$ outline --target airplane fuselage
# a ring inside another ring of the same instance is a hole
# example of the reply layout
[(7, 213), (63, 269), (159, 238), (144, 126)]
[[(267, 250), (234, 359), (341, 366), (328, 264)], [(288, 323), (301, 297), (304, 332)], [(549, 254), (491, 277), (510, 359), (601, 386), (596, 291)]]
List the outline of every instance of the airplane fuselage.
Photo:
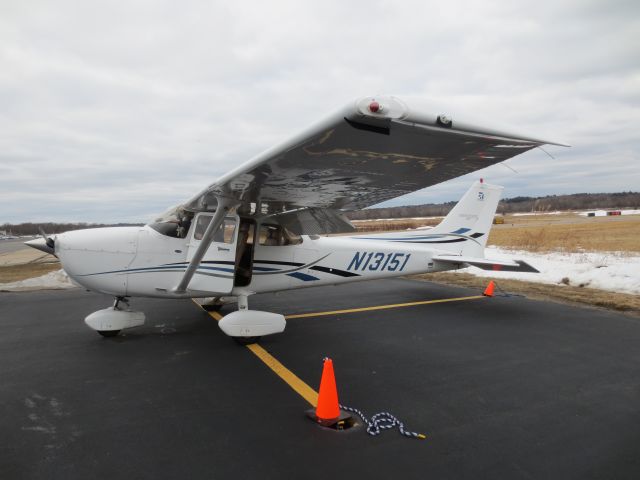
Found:
[(237, 243), (230, 243), (224, 252), (217, 243), (210, 246), (186, 293), (177, 293), (172, 291), (183, 276), (189, 262), (188, 253), (193, 246), (193, 237), (175, 238), (160, 234), (148, 226), (80, 230), (57, 235), (55, 243), (56, 253), (68, 275), (75, 281), (88, 289), (116, 296), (134, 296), (168, 298), (232, 295), (268, 292), (452, 269), (436, 265), (430, 259), (441, 250), (425, 248), (424, 244), (411, 242), (415, 235), (398, 234), (389, 236), (340, 236), (334, 237), (302, 236), (300, 244), (271, 246), (258, 243), (253, 247), (249, 284), (239, 286), (235, 275), (236, 261), (228, 253), (235, 254)]

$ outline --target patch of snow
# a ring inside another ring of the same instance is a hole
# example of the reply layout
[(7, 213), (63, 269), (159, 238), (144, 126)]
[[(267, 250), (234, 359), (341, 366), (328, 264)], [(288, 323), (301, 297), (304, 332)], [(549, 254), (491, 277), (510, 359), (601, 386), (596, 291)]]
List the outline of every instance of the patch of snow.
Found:
[[(588, 216), (589, 213), (594, 213), (593, 217), (594, 216), (599, 217), (603, 216), (607, 216), (607, 212), (610, 211), (618, 211), (616, 210), (590, 210), (592, 211), (588, 211), (580, 212), (579, 215), (584, 216)], [(640, 210), (634, 209), (630, 209), (626, 210), (619, 210), (621, 213), (621, 215), (635, 215), (640, 214)]]
[(352, 222), (369, 222), (388, 221), (392, 221), (415, 220), (429, 220), (440, 219), (445, 218), (442, 216), (433, 216), (429, 217), (402, 217), (388, 218), (370, 219), (352, 220)]
[(584, 212), (580, 212), (579, 215), (584, 216), (589, 216), (589, 213), (593, 213), (592, 217), (593, 216), (598, 217), (602, 217), (607, 216), (607, 211), (605, 210), (596, 210), (594, 211)]
[(547, 215), (558, 215), (562, 214), (571, 213), (572, 212), (562, 211), (555, 211), (551, 212), (537, 212), (517, 213), (513, 213), (512, 216), (528, 216)]
[(62, 289), (75, 288), (78, 286), (72, 282), (62, 268), (61, 270), (50, 272), (42, 276), (14, 282), (0, 284), (0, 291), (19, 291), (45, 289)]
[(481, 277), (490, 277), (521, 280), (562, 286), (567, 285), (585, 287), (630, 294), (640, 294), (640, 255), (630, 255), (626, 252), (542, 253), (502, 249), (497, 247), (486, 247), (485, 254), (486, 259), (507, 260), (523, 260), (535, 267), (540, 273), (486, 271), (473, 267), (457, 270)]

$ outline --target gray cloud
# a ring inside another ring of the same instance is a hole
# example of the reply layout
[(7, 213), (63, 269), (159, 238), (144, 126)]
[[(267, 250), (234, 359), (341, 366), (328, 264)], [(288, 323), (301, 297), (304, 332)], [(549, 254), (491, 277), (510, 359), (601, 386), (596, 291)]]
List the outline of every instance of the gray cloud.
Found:
[(224, 172), (295, 133), (351, 99), (367, 94), (388, 93), (424, 98), (425, 104), (514, 130), (574, 144), (572, 149), (549, 148), (556, 160), (536, 149), (508, 162), (519, 174), (499, 165), (396, 200), (394, 204), (456, 199), (472, 180), (481, 176), (506, 186), (506, 196), (594, 191), (638, 190), (640, 181), (638, 128), (640, 124), (640, 14), (637, 2), (572, 1), (536, 3), (535, 9), (512, 2), (337, 2), (189, 2), (130, 1), (101, 3), (76, 1), (38, 2), (28, 1), (0, 3), (0, 223), (36, 220), (117, 221), (145, 220), (192, 195)]

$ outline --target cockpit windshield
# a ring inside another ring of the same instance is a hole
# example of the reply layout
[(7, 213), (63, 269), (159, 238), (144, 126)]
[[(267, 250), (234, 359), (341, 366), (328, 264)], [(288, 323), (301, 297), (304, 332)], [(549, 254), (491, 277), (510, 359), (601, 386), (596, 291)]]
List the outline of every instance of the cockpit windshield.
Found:
[(187, 234), (189, 231), (194, 214), (185, 210), (181, 205), (170, 209), (162, 214), (151, 223), (148, 224), (151, 228), (164, 235), (175, 238), (186, 238)]

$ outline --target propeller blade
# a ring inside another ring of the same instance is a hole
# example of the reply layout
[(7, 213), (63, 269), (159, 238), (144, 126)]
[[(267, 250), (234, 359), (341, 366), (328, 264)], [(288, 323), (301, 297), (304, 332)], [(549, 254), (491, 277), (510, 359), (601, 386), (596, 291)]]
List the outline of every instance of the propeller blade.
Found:
[[(52, 238), (47, 236), (42, 228), (43, 227), (38, 227), (40, 234), (45, 241), (46, 245), (53, 250), (55, 246), (54, 238), (53, 240)], [(28, 243), (29, 242), (25, 243), (28, 244)], [(38, 247), (33, 247), (36, 248)]]

